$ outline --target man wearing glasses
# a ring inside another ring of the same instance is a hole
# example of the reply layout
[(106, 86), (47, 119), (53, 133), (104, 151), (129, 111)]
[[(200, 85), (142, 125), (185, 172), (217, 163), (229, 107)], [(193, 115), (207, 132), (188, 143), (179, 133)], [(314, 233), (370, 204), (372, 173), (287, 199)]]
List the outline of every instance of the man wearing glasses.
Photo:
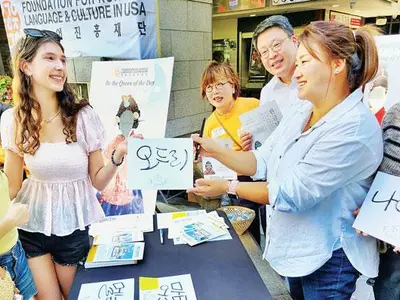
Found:
[(296, 81), (292, 79), (295, 69), (295, 62), (298, 43), (294, 34), (293, 28), (286, 17), (277, 15), (268, 18), (261, 22), (257, 27), (253, 35), (254, 48), (258, 51), (265, 69), (274, 76), (261, 91), (260, 100), (260, 106), (266, 102), (275, 100), (284, 117), (288, 112), (295, 101), (297, 101), (297, 85)]
[[(274, 76), (261, 90), (260, 101), (260, 105), (264, 105), (267, 101), (276, 101), (277, 104), (283, 116), (288, 115), (293, 106), (296, 102), (300, 101), (297, 96), (297, 83), (293, 76), (295, 69), (295, 65), (298, 43), (294, 33), (294, 29), (286, 17), (279, 15), (275, 15), (267, 18), (258, 25), (253, 34), (253, 41), (254, 47), (259, 53), (262, 63), (266, 70)], [(245, 148), (252, 144), (252, 134), (248, 132), (242, 132), (240, 136), (241, 144)], [(266, 228), (266, 206), (260, 206), (260, 218), (265, 234)]]

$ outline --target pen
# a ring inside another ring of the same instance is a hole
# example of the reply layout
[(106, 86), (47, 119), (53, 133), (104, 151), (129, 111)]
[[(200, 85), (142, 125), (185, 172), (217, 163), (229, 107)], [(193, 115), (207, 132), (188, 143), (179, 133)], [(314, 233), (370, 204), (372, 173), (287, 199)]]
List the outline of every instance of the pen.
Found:
[(160, 243), (163, 244), (164, 243), (163, 236), (163, 229), (160, 229)]
[[(197, 143), (196, 147), (195, 160), (196, 161), (198, 160), (199, 152), (200, 154), (201, 145)], [(205, 124), (206, 118), (203, 118), (203, 119), (202, 123), (199, 137), (202, 137), (203, 135), (204, 128)]]

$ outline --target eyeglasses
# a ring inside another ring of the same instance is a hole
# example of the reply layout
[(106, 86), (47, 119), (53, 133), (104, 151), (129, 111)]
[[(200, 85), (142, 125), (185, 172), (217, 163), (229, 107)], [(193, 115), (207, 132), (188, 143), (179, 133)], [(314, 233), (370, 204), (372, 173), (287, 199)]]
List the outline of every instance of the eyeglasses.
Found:
[(205, 89), (207, 94), (208, 92), (209, 94), (213, 92), (214, 88), (214, 86), (216, 90), (221, 91), (226, 83), (229, 83), (227, 82), (221, 82), (219, 83), (218, 83), (214, 85), (207, 85), (206, 89)]
[(281, 50), (282, 48), (283, 43), (289, 38), (291, 37), (289, 36), (287, 36), (287, 37), (281, 40), (277, 41), (275, 41), (272, 45), (267, 48), (262, 50), (262, 52), (260, 52), (261, 57), (265, 59), (269, 58), (270, 54), (270, 49), (275, 53)]
[(48, 37), (53, 40), (59, 42), (62, 40), (62, 37), (58, 34), (55, 32), (48, 30), (43, 30), (32, 28), (26, 28), (23, 30), (26, 35), (27, 35), (24, 40), (24, 41), (19, 50), (21, 51), (26, 45), (28, 38), (28, 37), (39, 38)]

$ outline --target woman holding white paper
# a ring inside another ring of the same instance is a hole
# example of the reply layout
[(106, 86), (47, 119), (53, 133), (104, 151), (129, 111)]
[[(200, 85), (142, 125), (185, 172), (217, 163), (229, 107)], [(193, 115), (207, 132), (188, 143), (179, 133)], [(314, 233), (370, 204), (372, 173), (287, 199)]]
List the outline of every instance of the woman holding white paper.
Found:
[[(379, 241), (380, 258), (379, 275), (376, 279), (373, 287), (375, 298), (375, 300), (400, 299), (400, 247), (395, 247)], [(400, 103), (397, 103), (389, 109), (383, 120), (382, 127), (384, 143), (384, 156), (381, 164), (378, 170), (395, 176), (400, 177)]]
[[(38, 292), (37, 299), (67, 299), (70, 291), (78, 264), (84, 260), (89, 249), (88, 225), (103, 218), (104, 214), (96, 198), (93, 187), (100, 191), (105, 188), (124, 159), (127, 150), (126, 141), (119, 144), (111, 156), (111, 162), (105, 166), (101, 152), (105, 138), (105, 132), (99, 116), (89, 105), (87, 101), (78, 102), (66, 83), (67, 76), (66, 59), (60, 36), (53, 31), (25, 28), (26, 37), (17, 44), (13, 62), (14, 72), (13, 85), (16, 107), (3, 113), (1, 123), (1, 135), (3, 147), (6, 151), (5, 158), (5, 172), (9, 180), (9, 188), (10, 198), (16, 202), (28, 205), (30, 220), (20, 228), (19, 233), (21, 242), (27, 256)], [(31, 177), (22, 182), (22, 173), (24, 161), (31, 172)]]
[[(234, 151), (247, 151), (251, 149), (251, 142), (243, 145), (239, 136), (241, 126), (240, 115), (253, 109), (259, 106), (259, 100), (254, 98), (246, 98), (240, 97), (239, 79), (237, 74), (229, 64), (212, 61), (208, 64), (203, 73), (201, 87), (201, 91), (202, 97), (207, 99), (214, 108), (213, 112), (206, 121), (202, 136), (217, 139), (228, 139), (232, 142)], [(260, 233), (259, 204), (249, 201), (244, 198), (230, 197), (234, 204), (246, 207), (255, 210), (256, 216), (249, 228), (249, 229), (256, 241), (260, 244)], [(254, 181), (248, 176), (238, 176), (238, 180), (243, 182), (248, 181)]]
[(240, 173), (267, 179), (267, 183), (239, 183), (233, 186), (231, 182), (220, 180), (197, 180), (193, 192), (203, 195), (221, 194), (227, 190), (247, 199), (271, 205), (272, 210), (269, 216), (266, 245), (264, 256), (278, 273), (288, 278), (291, 295), (296, 299), (349, 299), (354, 291), (359, 272), (369, 277), (377, 277), (379, 259), (374, 238), (358, 236), (352, 226), (354, 219), (352, 212), (363, 202), (371, 183), (371, 179), (382, 159), (382, 138), (379, 126), (373, 115), (361, 101), (363, 96), (360, 87), (375, 77), (378, 66), (378, 55), (373, 35), (375, 29), (362, 27), (353, 32), (349, 27), (338, 23), (318, 21), (307, 26), (299, 37), (300, 46), (297, 55), (295, 76), (298, 83), (298, 98), (310, 100), (299, 103), (292, 116), (284, 118), (278, 127), (261, 147), (256, 151), (240, 153), (223, 149), (208, 139), (193, 136), (194, 141), (202, 145), (204, 154), (215, 158)]

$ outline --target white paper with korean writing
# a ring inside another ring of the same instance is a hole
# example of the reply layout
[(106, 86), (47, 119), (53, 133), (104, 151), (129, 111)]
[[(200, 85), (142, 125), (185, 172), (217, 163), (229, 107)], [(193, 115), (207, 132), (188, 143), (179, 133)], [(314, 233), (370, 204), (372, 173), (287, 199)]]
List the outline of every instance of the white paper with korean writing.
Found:
[(58, 33), (63, 38), (62, 43), (65, 48), (67, 57), (91, 56), (138, 59), (153, 58), (157, 57), (156, 1), (152, 0), (133, 1), (129, 0), (107, 1), (84, 0), (46, 1), (22, 0), (1, 0), (1, 6), (5, 27), (11, 52), (15, 49), (18, 40), (25, 36), (22, 29), (31, 27), (39, 29), (51, 30)]
[(362, 231), (376, 238), (398, 247), (400, 246), (400, 177), (393, 176), (382, 172), (378, 172), (372, 185), (362, 206), (359, 214), (354, 222), (353, 227)]
[(79, 293), (78, 300), (106, 300), (110, 299), (127, 300), (134, 300), (134, 278), (130, 279), (125, 279), (100, 282), (84, 284), (82, 285)]
[(278, 106), (275, 101), (270, 101), (254, 109), (239, 116), (244, 131), (252, 133), (253, 137), (252, 145), (252, 149), (255, 150), (260, 147), (274, 130), (275, 130), (282, 118), (282, 114), (280, 111)]
[[(220, 178), (230, 180), (237, 180), (237, 173), (230, 169), (214, 158), (210, 157), (202, 156), (202, 162), (203, 176), (205, 179), (209, 179)], [(233, 149), (233, 141), (230, 139), (224, 139), (214, 138), (214, 141), (226, 148)]]
[(193, 141), (188, 138), (143, 139), (136, 139), (130, 138), (128, 141), (128, 187), (132, 189), (167, 189), (171, 190), (178, 189), (186, 189), (193, 186)]
[(190, 300), (197, 300), (191, 276), (190, 274), (181, 275), (155, 278), (145, 277), (139, 277), (139, 300), (152, 300), (156, 299), (169, 300), (181, 299)]

